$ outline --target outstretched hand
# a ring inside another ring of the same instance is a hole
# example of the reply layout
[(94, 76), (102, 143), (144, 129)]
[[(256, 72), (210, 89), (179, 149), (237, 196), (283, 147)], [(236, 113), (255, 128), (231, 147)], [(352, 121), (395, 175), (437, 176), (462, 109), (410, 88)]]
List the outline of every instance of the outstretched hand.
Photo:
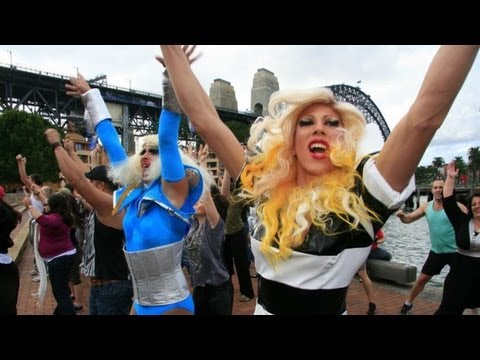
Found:
[[(188, 60), (190, 65), (192, 64), (198, 59), (202, 56), (202, 52), (200, 52), (195, 55), (193, 55), (194, 52), (197, 46), (198, 45), (184, 45), (183, 44), (182, 49), (186, 56)], [(166, 67), (163, 57), (159, 55), (158, 54), (155, 58), (165, 67)]]
[(458, 176), (459, 170), (460, 169), (457, 169), (455, 165), (455, 161), (450, 161), (452, 162), (448, 163), (446, 168), (447, 176), (451, 178), (455, 178)]
[(205, 146), (201, 145), (200, 146), (198, 153), (198, 158), (200, 165), (207, 167), (206, 166), (206, 160), (207, 160), (209, 155), (209, 151), (208, 144), (203, 145)]
[(78, 97), (82, 95), (91, 89), (89, 85), (83, 76), (79, 73), (76, 77), (71, 77), (69, 81), (65, 86), (67, 90), (66, 94), (70, 96)]

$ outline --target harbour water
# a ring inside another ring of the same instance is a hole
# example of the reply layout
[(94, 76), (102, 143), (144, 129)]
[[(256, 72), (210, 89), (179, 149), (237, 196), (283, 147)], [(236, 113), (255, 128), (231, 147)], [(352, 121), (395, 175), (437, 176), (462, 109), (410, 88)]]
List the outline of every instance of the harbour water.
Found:
[[(417, 278), (419, 274), (430, 250), (429, 230), (425, 216), (411, 224), (403, 224), (395, 214), (392, 214), (383, 228), (385, 236), (385, 243), (381, 246), (392, 254), (392, 261), (400, 262), (409, 265), (413, 265), (417, 267)], [(443, 287), (444, 280), (450, 268), (446, 266), (439, 275), (434, 276), (427, 286)], [(422, 204), (427, 201), (427, 196), (421, 196), (420, 203)]]

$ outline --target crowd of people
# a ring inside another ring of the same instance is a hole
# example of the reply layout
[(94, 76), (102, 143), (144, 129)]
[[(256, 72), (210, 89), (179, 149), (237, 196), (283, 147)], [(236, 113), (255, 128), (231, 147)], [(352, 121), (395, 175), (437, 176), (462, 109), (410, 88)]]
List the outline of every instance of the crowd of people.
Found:
[[(108, 163), (89, 169), (76, 156), (71, 142), (54, 129), (45, 130), (45, 137), (56, 157), (64, 185), (71, 186), (70, 194), (61, 191), (50, 194), (26, 172), (26, 157), (17, 155), (20, 176), (28, 194), (22, 201), (32, 219), (32, 242), (38, 250), (36, 265), (45, 265), (56, 304), (54, 315), (74, 315), (76, 310), (74, 289), (68, 283), (79, 284), (74, 269), (79, 267), (90, 283), (89, 312), (93, 315), (184, 315), (227, 315), (232, 313), (233, 297), (232, 277), (236, 271), (240, 289), (240, 301), (256, 301), (254, 314), (297, 314), (338, 315), (347, 314), (347, 292), (355, 274), (361, 277), (369, 302), (368, 315), (376, 313), (373, 289), (365, 264), (369, 257), (390, 261), (391, 256), (378, 246), (383, 240), (382, 227), (394, 212), (402, 222), (409, 223), (426, 215), (433, 247), (419, 277), (401, 311), (406, 314), (411, 310), (413, 301), (433, 275), (449, 264), (452, 270), (446, 280), (444, 298), (437, 314), (457, 314), (467, 308), (480, 306), (479, 291), (470, 289), (477, 278), (477, 237), (480, 230), (480, 195), (475, 194), (466, 209), (452, 200), (453, 180), (458, 172), (449, 164), (446, 183), (436, 181), (433, 185), (434, 200), (407, 214), (399, 210), (415, 189), (414, 172), (435, 133), (442, 125), (476, 57), (478, 46), (441, 46), (432, 61), (413, 104), (395, 127), (378, 153), (364, 153), (360, 145), (365, 137), (366, 120), (364, 114), (352, 104), (338, 100), (329, 88), (278, 91), (271, 96), (267, 114), (252, 125), (246, 150), (224, 123), (190, 67), (198, 58), (195, 46), (160, 45), (161, 53), (156, 59), (163, 65), (163, 105), (158, 124), (158, 134), (144, 136), (136, 153), (128, 157), (121, 143), (100, 90), (92, 88), (80, 73), (66, 84), (67, 94), (81, 98), (85, 108), (84, 118), (88, 128), (94, 128), (108, 158)], [(19, 213), (0, 199), (0, 221), (8, 224), (2, 231), (0, 251), (0, 280), (8, 286), (10, 296), (0, 303), (5, 312), (15, 313), (12, 305), (18, 293), (18, 271), (6, 252), (12, 241), (9, 235), (19, 221)], [(182, 114), (187, 117), (191, 126), (205, 143), (194, 159), (178, 147), (178, 134)], [(221, 184), (217, 186), (204, 163), (210, 148), (226, 167)], [(256, 271), (256, 292), (250, 274), (250, 247)], [(253, 207), (254, 219), (248, 223), (246, 215)], [(189, 277), (182, 265), (182, 258), (187, 259)]]

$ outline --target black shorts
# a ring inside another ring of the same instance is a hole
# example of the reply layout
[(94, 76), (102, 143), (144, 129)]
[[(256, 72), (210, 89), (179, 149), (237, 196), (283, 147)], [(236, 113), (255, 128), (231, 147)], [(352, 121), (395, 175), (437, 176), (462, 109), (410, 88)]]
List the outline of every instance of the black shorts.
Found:
[(428, 256), (422, 268), (421, 273), (431, 276), (438, 275), (446, 265), (451, 266), (454, 256), (455, 252), (449, 253), (442, 253), (438, 254), (430, 251)]

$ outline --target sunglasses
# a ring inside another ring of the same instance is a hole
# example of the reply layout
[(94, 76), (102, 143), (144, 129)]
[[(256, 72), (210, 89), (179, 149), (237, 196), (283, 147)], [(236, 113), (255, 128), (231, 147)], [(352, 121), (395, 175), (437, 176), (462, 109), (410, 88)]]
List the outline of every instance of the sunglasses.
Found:
[(141, 156), (142, 156), (147, 152), (148, 152), (153, 155), (158, 155), (159, 153), (159, 152), (158, 148), (147, 148), (149, 149), (144, 149), (138, 154)]

